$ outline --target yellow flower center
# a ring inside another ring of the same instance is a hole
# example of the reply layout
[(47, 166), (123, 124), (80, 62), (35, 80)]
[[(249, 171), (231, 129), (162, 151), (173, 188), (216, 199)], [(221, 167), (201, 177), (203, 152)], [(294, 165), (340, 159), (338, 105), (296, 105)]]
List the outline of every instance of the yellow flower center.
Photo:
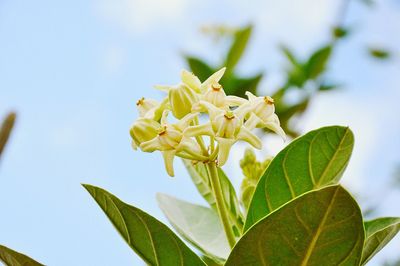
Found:
[(142, 105), (144, 102), (145, 98), (143, 97), (137, 101), (136, 104), (138, 106)]
[(218, 91), (222, 89), (222, 85), (221, 85), (218, 83), (213, 83), (211, 86), (211, 87), (214, 91)]
[(269, 96), (265, 96), (264, 99), (265, 103), (270, 105), (274, 104), (274, 99)]
[(225, 112), (224, 116), (227, 120), (231, 120), (235, 118), (235, 116), (233, 112), (231, 111), (226, 111), (226, 114)]

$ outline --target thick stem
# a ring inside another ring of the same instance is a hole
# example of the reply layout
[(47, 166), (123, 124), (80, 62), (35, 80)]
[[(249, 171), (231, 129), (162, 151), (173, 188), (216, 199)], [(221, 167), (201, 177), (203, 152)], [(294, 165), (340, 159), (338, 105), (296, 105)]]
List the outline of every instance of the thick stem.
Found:
[(229, 214), (225, 204), (218, 173), (217, 167), (214, 161), (207, 163), (207, 168), (211, 183), (212, 188), (216, 202), (217, 207), (220, 220), (222, 224), (230, 246), (232, 248), (235, 244), (236, 240), (231, 227), (229, 219)]

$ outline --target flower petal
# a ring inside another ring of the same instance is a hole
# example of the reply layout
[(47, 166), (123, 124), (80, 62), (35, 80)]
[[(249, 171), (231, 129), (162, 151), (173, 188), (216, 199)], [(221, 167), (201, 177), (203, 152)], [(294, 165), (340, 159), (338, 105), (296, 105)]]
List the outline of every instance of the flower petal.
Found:
[(247, 101), (247, 100), (237, 96), (230, 95), (225, 97), (226, 105), (231, 106), (239, 106), (246, 103)]
[(236, 139), (245, 141), (252, 145), (254, 148), (261, 149), (262, 147), (262, 143), (260, 139), (258, 137), (245, 127), (241, 127)]
[(226, 68), (224, 67), (222, 68), (213, 74), (205, 81), (201, 84), (201, 90), (203, 94), (213, 83), (218, 83), (220, 79), (221, 79), (225, 72)]
[(200, 125), (194, 126), (191, 126), (189, 127), (184, 130), (183, 135), (189, 137), (206, 135), (209, 136), (213, 136), (215, 135), (210, 122)]
[(141, 143), (140, 146), (141, 150), (145, 152), (153, 152), (157, 150), (162, 150), (164, 149), (159, 140), (158, 137), (155, 137), (154, 139)]
[(170, 151), (166, 151), (162, 152), (163, 157), (165, 165), (166, 170), (169, 176), (174, 177), (174, 173), (173, 162), (175, 154), (176, 153), (175, 150), (168, 150)]
[(196, 76), (192, 73), (186, 70), (182, 70), (181, 74), (181, 78), (182, 82), (192, 89), (199, 93), (200, 93), (201, 89), (200, 90), (201, 84), (201, 82), (197, 76)]
[(218, 143), (218, 164), (219, 166), (223, 166), (226, 162), (229, 156), (229, 153), (232, 146), (236, 141), (234, 139), (222, 138), (217, 137), (215, 138)]

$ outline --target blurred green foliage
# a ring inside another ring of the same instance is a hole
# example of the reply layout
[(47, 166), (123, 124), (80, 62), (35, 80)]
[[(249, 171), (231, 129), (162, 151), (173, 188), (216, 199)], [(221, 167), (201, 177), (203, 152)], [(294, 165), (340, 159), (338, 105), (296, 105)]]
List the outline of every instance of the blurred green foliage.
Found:
[[(287, 60), (289, 65), (285, 71), (286, 79), (283, 85), (274, 92), (272, 96), (275, 100), (276, 112), (281, 122), (282, 127), (289, 136), (296, 137), (300, 134), (292, 123), (291, 119), (304, 113), (313, 97), (320, 92), (330, 91), (336, 89), (337, 85), (325, 82), (323, 77), (326, 71), (328, 63), (331, 57), (333, 48), (337, 40), (346, 36), (348, 32), (344, 27), (336, 27), (333, 31), (333, 36), (332, 41), (320, 47), (305, 58), (299, 59), (288, 46), (282, 45), (280, 50)], [(258, 94), (259, 84), (264, 75), (260, 72), (252, 76), (241, 76), (237, 70), (237, 65), (243, 57), (252, 35), (253, 29), (253, 25), (249, 25), (233, 30), (222, 30), (220, 25), (217, 32), (223, 32), (224, 36), (227, 36), (230, 43), (223, 56), (224, 60), (219, 64), (211, 65), (204, 60), (200, 58), (192, 56), (185, 56), (185, 60), (193, 73), (203, 80), (222, 67), (226, 65), (227, 71), (221, 82), (227, 94), (232, 94), (241, 97), (245, 97), (245, 92), (249, 91), (254, 94)], [(298, 91), (299, 96), (297, 101), (288, 100), (288, 94), (294, 90)]]

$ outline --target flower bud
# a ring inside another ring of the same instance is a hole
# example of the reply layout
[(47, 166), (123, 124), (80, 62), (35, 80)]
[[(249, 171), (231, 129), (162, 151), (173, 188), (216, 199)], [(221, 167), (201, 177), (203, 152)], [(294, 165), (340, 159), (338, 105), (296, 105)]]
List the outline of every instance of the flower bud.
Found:
[(135, 149), (142, 143), (150, 140), (156, 137), (158, 133), (160, 128), (160, 124), (157, 122), (151, 119), (143, 118), (139, 118), (132, 126), (130, 130), (130, 134), (133, 140), (132, 145)]
[(217, 107), (221, 108), (225, 107), (226, 103), (226, 95), (222, 87), (219, 83), (213, 83), (203, 96), (205, 101), (211, 103)]
[(176, 87), (172, 87), (169, 91), (169, 95), (168, 95), (170, 103), (170, 107), (174, 116), (179, 119), (183, 118), (183, 117), (191, 112), (192, 106), (194, 104), (198, 101), (198, 97), (196, 93), (191, 89), (187, 86), (183, 84), (181, 84)]

